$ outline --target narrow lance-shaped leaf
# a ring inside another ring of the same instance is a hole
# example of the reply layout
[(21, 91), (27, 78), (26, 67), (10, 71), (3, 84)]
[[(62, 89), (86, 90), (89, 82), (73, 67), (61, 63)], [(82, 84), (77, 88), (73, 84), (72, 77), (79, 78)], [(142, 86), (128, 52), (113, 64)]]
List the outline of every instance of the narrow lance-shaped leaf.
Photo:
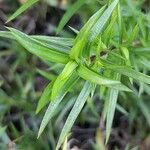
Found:
[(100, 85), (104, 85), (108, 87), (113, 88), (119, 90), (128, 91), (132, 92), (131, 91), (129, 88), (122, 84), (121, 83), (120, 81), (114, 80), (107, 78), (104, 77), (100, 75), (96, 72), (95, 72), (84, 66), (82, 66), (80, 65), (77, 69), (77, 71), (80, 77), (82, 77), (84, 79), (89, 81)]
[[(37, 40), (39, 42), (43, 45), (51, 49), (53, 49), (57, 50), (61, 52), (67, 53), (68, 54), (70, 49), (74, 42), (74, 39), (72, 38), (70, 38), (56, 37), (50, 36), (34, 35), (29, 35), (29, 37), (30, 37)], [(0, 37), (8, 38), (9, 39), (16, 40), (16, 39), (10, 31), (0, 31)]]
[(88, 21), (82, 28), (78, 34), (75, 40), (74, 46), (72, 48), (70, 53), (70, 57), (73, 59), (79, 60), (78, 59), (79, 55), (81, 54), (84, 48), (88, 41), (89, 33), (91, 32), (89, 32), (90, 30), (94, 25), (103, 12), (105, 8), (105, 6), (103, 7), (92, 16)]
[(62, 150), (67, 150), (68, 145), (67, 140), (68, 142), (68, 138), (66, 137), (64, 142), (63, 145)]
[(90, 41), (91, 41), (97, 37), (101, 32), (103, 28), (107, 22), (116, 6), (117, 5), (119, 0), (114, 0), (110, 6), (106, 9), (102, 15), (95, 24), (92, 28), (90, 32), (91, 34), (90, 33), (91, 37), (90, 35)]
[(148, 84), (150, 84), (150, 76), (144, 74), (136, 71), (129, 67), (123, 66), (110, 65), (106, 65), (104, 66), (108, 69), (110, 69), (114, 71), (124, 75), (132, 78), (136, 80), (138, 80), (144, 82)]
[(57, 118), (54, 125), (56, 126), (60, 123), (61, 123), (65, 115), (67, 115), (67, 114), (73, 106), (77, 97), (76, 95), (75, 97), (71, 97), (71, 99), (69, 99), (69, 101), (64, 105), (62, 110), (61, 111), (61, 112)]
[(57, 77), (53, 74), (43, 70), (39, 69), (37, 69), (37, 72), (42, 76), (50, 81), (56, 78)]
[[(106, 143), (108, 142), (111, 131), (112, 125), (113, 120), (115, 112), (117, 102), (119, 90), (114, 89), (110, 89), (110, 91), (108, 103), (107, 113), (106, 124)], [(113, 76), (116, 76), (115, 79), (119, 80), (119, 75), (117, 74)]]
[(68, 27), (76, 34), (80, 33), (79, 32), (78, 30), (70, 26)]
[(47, 41), (48, 44), (48, 42), (61, 45), (66, 46), (72, 46), (74, 42), (74, 39), (72, 38), (68, 38), (60, 37), (50, 36), (36, 35), (31, 35), (31, 37), (32, 37), (39, 40), (43, 41)]
[(55, 99), (57, 95), (60, 91), (60, 90), (63, 86), (65, 82), (66, 82), (73, 72), (78, 65), (75, 61), (71, 61), (69, 62), (68, 62), (62, 72), (57, 78), (53, 86), (52, 90), (51, 99)]
[[(98, 12), (93, 15), (81, 30), (78, 35), (76, 39), (75, 43), (72, 49), (71, 48), (70, 57), (77, 60), (78, 62), (78, 57), (81, 55), (83, 50), (87, 43), (90, 44), (87, 42), (92, 42), (101, 32), (104, 26), (108, 20), (112, 13), (118, 2), (118, 0), (115, 0), (104, 12), (103, 14), (103, 11), (105, 7), (102, 7)], [(102, 13), (102, 17), (101, 15)]]
[(76, 11), (85, 3), (85, 0), (77, 0), (74, 4), (70, 6), (64, 15), (59, 24), (57, 30), (57, 34), (60, 33), (60, 32), (63, 28), (65, 25)]
[(10, 22), (11, 21), (21, 14), (22, 13), (33, 5), (40, 0), (26, 0), (28, 1), (24, 4), (12, 15), (11, 16), (7, 21), (6, 23)]
[(36, 114), (39, 113), (40, 110), (49, 102), (50, 102), (50, 99), (52, 88), (53, 85), (55, 80), (53, 81), (52, 81), (48, 84), (44, 90), (44, 92), (43, 92), (41, 97), (38, 103), (37, 109), (36, 110)]
[(79, 77), (78, 77), (76, 73), (73, 73), (70, 78), (66, 81), (62, 88), (59, 92), (56, 98), (50, 102), (50, 103), (43, 118), (42, 122), (40, 126), (39, 132), (38, 133), (38, 137), (39, 137), (45, 128), (49, 121), (53, 116), (54, 115), (57, 108), (60, 103), (70, 88), (75, 84)]
[(17, 30), (12, 28), (8, 28), (11, 32), (17, 41), (25, 48), (30, 52), (45, 60), (52, 61), (50, 62), (66, 63), (69, 61), (69, 56), (66, 54), (62, 52), (58, 51), (54, 49), (51, 49), (47, 47), (40, 42), (38, 42), (38, 41), (23, 33)]
[(76, 119), (83, 107), (91, 91), (93, 86), (92, 85), (91, 83), (87, 82), (86, 82), (77, 99), (67, 119), (63, 128), (60, 136), (58, 142), (56, 149), (60, 149), (59, 148), (63, 142), (70, 130)]
[[(111, 38), (111, 35), (114, 29), (113, 28), (114, 23), (116, 22), (117, 16), (116, 11), (114, 11), (114, 14), (113, 12), (112, 17), (110, 22), (108, 26), (105, 30), (102, 35), (102, 38), (105, 40), (103, 40), (105, 44), (108, 40), (109, 39)], [(109, 35), (109, 36), (108, 37), (108, 35)]]
[(0, 31), (0, 37), (2, 37), (15, 40), (15, 38), (10, 31)]

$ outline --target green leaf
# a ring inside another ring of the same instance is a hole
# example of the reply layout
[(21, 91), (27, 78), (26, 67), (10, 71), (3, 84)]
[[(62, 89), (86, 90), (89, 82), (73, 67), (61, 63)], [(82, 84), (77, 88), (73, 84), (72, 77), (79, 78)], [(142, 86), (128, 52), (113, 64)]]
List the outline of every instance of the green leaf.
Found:
[(78, 62), (78, 58), (81, 53), (82, 55), (82, 52), (88, 41), (89, 36), (90, 32), (90, 30), (94, 25), (103, 12), (105, 8), (105, 7), (104, 5), (101, 9), (94, 14), (82, 28), (78, 34), (75, 40), (74, 46), (72, 48), (70, 52), (70, 56), (71, 58), (77, 60)]
[(106, 64), (105, 67), (108, 69), (110, 69), (114, 71), (124, 75), (132, 78), (136, 80), (138, 80), (142, 82), (144, 82), (148, 84), (150, 84), (150, 76), (144, 74), (136, 71), (130, 68), (125, 66), (121, 66), (111, 65)]
[(17, 41), (26, 49), (33, 54), (34, 54), (43, 59), (44, 60), (46, 60), (52, 62), (63, 63), (67, 63), (69, 60), (69, 56), (65, 53), (58, 51), (54, 49), (51, 49), (40, 42), (21, 32), (17, 30), (12, 28), (8, 28), (11, 32)]
[(41, 36), (35, 35), (37, 36), (30, 36), (33, 38), (39, 41), (44, 45), (50, 48), (51, 49), (55, 49), (68, 54), (70, 50), (72, 45), (73, 45), (74, 39), (70, 38), (54, 37), (50, 36), (52, 37), (48, 36)]
[(80, 33), (79, 32), (79, 31), (74, 28), (70, 26), (68, 27), (76, 34)]
[(94, 25), (91, 30), (90, 33), (91, 31), (90, 41), (94, 40), (101, 32), (107, 22), (116, 6), (117, 5), (119, 0), (114, 0), (110, 6), (106, 9), (102, 15)]
[(39, 1), (40, 0), (29, 0), (24, 4), (12, 15), (11, 16), (7, 21), (6, 23), (10, 22), (11, 21), (17, 17), (18, 16), (29, 8), (33, 5)]
[(0, 31), (0, 37), (2, 37), (15, 40), (15, 38), (10, 31)]
[[(72, 49), (71, 48), (70, 56), (71, 58), (76, 60), (77, 61), (78, 61), (78, 57), (81, 55), (84, 48), (87, 44), (91, 44), (87, 42), (92, 42), (101, 32), (104, 26), (107, 22), (111, 15), (118, 2), (118, 0), (115, 0), (105, 11), (104, 10), (105, 7), (105, 6), (100, 9), (99, 11), (94, 14), (84, 26), (79, 33), (76, 38), (75, 43)], [(104, 13), (102, 12), (104, 11)]]
[(58, 94), (56, 98), (50, 102), (50, 103), (43, 118), (42, 122), (40, 126), (39, 132), (38, 133), (38, 137), (39, 137), (45, 128), (49, 121), (53, 116), (54, 115), (57, 108), (60, 103), (70, 88), (75, 84), (79, 77), (78, 77), (76, 73), (73, 73), (70, 78), (66, 81), (61, 90)]
[(58, 33), (56, 34), (60, 33), (60, 32), (63, 28), (65, 25), (73, 15), (85, 2), (85, 0), (77, 0), (74, 4), (70, 6), (64, 15), (59, 24), (56, 32)]
[[(67, 38), (57, 37), (49, 36), (35, 35), (31, 35), (28, 37), (30, 37), (37, 40), (39, 42), (49, 48), (52, 49), (59, 50), (57, 51), (63, 52), (68, 54), (70, 49), (74, 42), (74, 39), (72, 38)], [(8, 38), (9, 39), (16, 40), (12, 33), (9, 31), (0, 31), (0, 37)]]
[[(113, 12), (111, 20), (109, 24), (102, 35), (102, 39), (104, 39), (104, 43), (105, 43), (110, 39), (111, 39), (112, 36), (110, 36), (112, 34), (112, 30), (113, 32), (114, 30), (113, 26), (116, 21), (117, 17), (116, 11), (114, 11), (114, 14)], [(108, 36), (108, 35), (109, 35), (109, 36)]]
[(69, 101), (63, 105), (62, 104), (63, 110), (62, 108), (61, 112), (57, 118), (54, 125), (56, 126), (60, 123), (61, 123), (65, 115), (67, 115), (67, 114), (73, 106), (77, 97), (76, 96), (74, 97), (71, 96), (71, 100), (70, 98)]
[(116, 104), (116, 105), (116, 109), (124, 115), (126, 116), (130, 114), (121, 106), (122, 105)]
[(95, 72), (84, 66), (82, 66), (80, 65), (77, 69), (77, 71), (80, 77), (82, 77), (84, 79), (89, 81), (100, 85), (104, 85), (108, 87), (113, 88), (119, 90), (128, 91), (132, 92), (131, 91), (129, 88), (122, 84), (121, 83), (120, 81), (114, 80), (107, 78), (104, 77), (100, 75), (96, 72)]
[(50, 99), (52, 88), (53, 85), (55, 80), (51, 82), (46, 86), (47, 87), (43, 90), (45, 91), (43, 92), (41, 97), (38, 103), (37, 109), (36, 110), (36, 114), (40, 112), (40, 111), (50, 100)]
[(43, 70), (39, 69), (37, 69), (37, 71), (40, 75), (49, 80), (53, 80), (55, 77), (55, 75)]
[(72, 61), (71, 61), (69, 62), (68, 62), (62, 72), (57, 78), (53, 86), (52, 91), (51, 99), (55, 99), (57, 95), (58, 94), (65, 83), (71, 75), (78, 65), (76, 62)]
[(67, 146), (68, 148), (67, 140), (68, 142), (68, 137), (66, 137), (64, 142), (63, 145), (62, 150), (67, 150), (68, 149)]
[(138, 23), (133, 29), (131, 36), (129, 37), (129, 41), (130, 43), (134, 41), (136, 38), (138, 34), (139, 30)]
[(56, 149), (59, 149), (64, 140), (71, 129), (71, 128), (80, 112), (82, 109), (87, 99), (90, 94), (91, 90), (92, 92), (92, 87), (93, 87), (91, 83), (87, 82), (86, 82), (77, 99), (67, 119), (60, 135)]
[[(117, 102), (119, 90), (113, 89), (110, 90), (110, 91), (108, 103), (107, 113), (106, 124), (106, 144), (108, 141), (110, 136), (112, 125), (113, 120), (115, 112)], [(115, 78), (116, 79), (118, 80), (119, 79), (119, 75), (117, 74)]]
[(32, 37), (43, 42), (58, 44), (64, 46), (72, 46), (74, 42), (74, 39), (72, 38), (56, 37), (50, 36), (37, 35), (33, 35), (30, 37)]

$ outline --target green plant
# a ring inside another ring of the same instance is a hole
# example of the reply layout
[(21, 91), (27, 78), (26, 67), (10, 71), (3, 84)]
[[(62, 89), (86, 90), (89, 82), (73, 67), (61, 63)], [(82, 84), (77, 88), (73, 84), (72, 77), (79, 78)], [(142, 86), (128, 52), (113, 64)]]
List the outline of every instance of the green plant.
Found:
[[(128, 13), (126, 19), (124, 13), (120, 8), (125, 8), (123, 3), (121, 3), (117, 0), (116, 0), (101, 8), (101, 9), (96, 12), (82, 28), (79, 32), (77, 31), (77, 35), (75, 39), (58, 37), (38, 36), (29, 36), (13, 28), (6, 28), (10, 31), (1, 31), (0, 36), (15, 40), (31, 53), (41, 58), (42, 60), (56, 63), (60, 63), (65, 65), (63, 70), (58, 77), (53, 79), (46, 87), (39, 101), (36, 113), (39, 113), (47, 103), (50, 103), (47, 109), (40, 127), (38, 137), (39, 137), (48, 123), (55, 113), (59, 105), (68, 92), (71, 94), (70, 90), (74, 88), (80, 81), (85, 81), (80, 93), (76, 100), (74, 105), (67, 119), (59, 139), (56, 150), (58, 149), (64, 141), (76, 119), (88, 98), (92, 98), (95, 92), (97, 92), (105, 99), (105, 104), (102, 117), (106, 122), (106, 142), (107, 144), (110, 134), (119, 92), (123, 95), (130, 96), (138, 100), (142, 92), (144, 87), (149, 88), (146, 84), (150, 84), (150, 77), (146, 73), (149, 69), (149, 35), (149, 28), (147, 16), (133, 8)], [(143, 102), (139, 100), (139, 104), (143, 111), (143, 113), (149, 123), (150, 123), (149, 116), (148, 118), (149, 111)], [(25, 10), (24, 7), (31, 6), (32, 3), (28, 3), (9, 20), (11, 20)], [(140, 87), (138, 92), (134, 84), (135, 82)], [(65, 24), (70, 16), (66, 15)], [(126, 0), (127, 5), (131, 5), (129, 0)], [(59, 25), (62, 26), (57, 30), (60, 31), (63, 25)], [(131, 14), (137, 16), (132, 18)], [(100, 92), (96, 89), (100, 88)], [(128, 22), (128, 27), (125, 26)]]

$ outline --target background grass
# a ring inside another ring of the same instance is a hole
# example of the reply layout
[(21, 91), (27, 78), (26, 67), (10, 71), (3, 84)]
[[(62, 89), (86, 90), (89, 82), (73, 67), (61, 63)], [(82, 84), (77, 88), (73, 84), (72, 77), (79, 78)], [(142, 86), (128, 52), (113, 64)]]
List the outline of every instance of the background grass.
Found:
[[(77, 147), (83, 149), (126, 149), (133, 149), (131, 148), (144, 149), (149, 148), (150, 112), (149, 108), (150, 106), (149, 98), (150, 94), (150, 89), (149, 85), (142, 82), (149, 83), (149, 78), (141, 78), (137, 71), (149, 75), (150, 61), (149, 63), (150, 54), (149, 5), (149, 1), (135, 1), (125, 0), (120, 3), (121, 14), (120, 19), (118, 24), (120, 31), (116, 30), (114, 23), (117, 22), (115, 11), (102, 33), (101, 38), (104, 45), (97, 46), (97, 50), (102, 49), (100, 56), (105, 57), (106, 51), (110, 49), (119, 48), (118, 36), (127, 41), (121, 41), (121, 55), (115, 51), (110, 54), (110, 61), (113, 61), (113, 66), (104, 61), (100, 62), (109, 69), (105, 73), (106, 77), (111, 76), (115, 79), (119, 78), (110, 72), (110, 69), (118, 70), (116, 66), (120, 60), (125, 59), (126, 65), (134, 68), (136, 72), (132, 72), (131, 68), (123, 68), (119, 70), (121, 74), (129, 76), (129, 80), (126, 76), (122, 76), (122, 80), (124, 84), (133, 90), (133, 93), (119, 92), (118, 99), (116, 106), (114, 107), (117, 91), (106, 91), (105, 87), (99, 88), (97, 87), (93, 97), (88, 97), (86, 104), (79, 115), (71, 131), (72, 135), (67, 140), (70, 147)], [(79, 79), (73, 88), (68, 89), (70, 94), (67, 94), (62, 102), (58, 106), (54, 114), (40, 138), (37, 139), (38, 132), (40, 124), (45, 112), (46, 106), (41, 112), (36, 115), (35, 113), (38, 102), (44, 89), (49, 82), (53, 80), (62, 72), (64, 65), (44, 61), (26, 51), (24, 47), (16, 41), (5, 38), (2, 36), (0, 39), (0, 108), (0, 149), (6, 149), (10, 148), (17, 149), (25, 149), (30, 150), (39, 149), (55, 149), (59, 136), (72, 107), (75, 109), (73, 106), (84, 84), (84, 80)], [(21, 15), (7, 25), (18, 29), (28, 34), (53, 35), (59, 31), (59, 36), (67, 38), (75, 38), (76, 34), (66, 25), (64, 29), (61, 30), (66, 22), (79, 32), (81, 28), (96, 11), (106, 4), (111, 4), (111, 1), (85, 1), (77, 2), (69, 1), (55, 2), (50, 0), (46, 3), (42, 2), (38, 3)], [(20, 5), (20, 1), (11, 1), (7, 0), (0, 2), (0, 29), (5, 31), (4, 24)], [(106, 129), (110, 130), (113, 111), (109, 108), (116, 108), (112, 126), (112, 131), (107, 146), (104, 146), (106, 135)], [(60, 20), (65, 12), (75, 14), (70, 20), (70, 16), (66, 17), (58, 26)], [(85, 47), (93, 50), (96, 47), (93, 43), (90, 48)], [(107, 124), (105, 126), (105, 120), (107, 112), (109, 114), (106, 120)], [(72, 41), (67, 42), (70, 48), (72, 45)], [(78, 39), (82, 39), (82, 32)], [(137, 79), (139, 78), (140, 82), (131, 78)], [(94, 73), (91, 79), (93, 81)]]

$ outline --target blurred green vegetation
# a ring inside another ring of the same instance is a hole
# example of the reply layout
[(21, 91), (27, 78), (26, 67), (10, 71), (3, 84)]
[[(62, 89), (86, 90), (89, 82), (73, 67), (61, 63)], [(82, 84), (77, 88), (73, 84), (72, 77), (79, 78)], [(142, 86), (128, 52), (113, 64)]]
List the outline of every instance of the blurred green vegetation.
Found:
[[(64, 67), (64, 65), (51, 63), (40, 59), (37, 57), (29, 53), (19, 44), (15, 41), (1, 37), (0, 40), (0, 120), (0, 149), (4, 149), (41, 150), (54, 150), (57, 144), (58, 138), (66, 119), (83, 85), (84, 81), (80, 79), (78, 83), (70, 90), (71, 94), (67, 94), (64, 99), (60, 104), (51, 120), (42, 135), (37, 140), (37, 136), (40, 124), (45, 112), (45, 110), (36, 115), (35, 113), (38, 102), (42, 93), (48, 82), (54, 79), (60, 74)], [(135, 92), (131, 93), (120, 92), (116, 109), (111, 137), (108, 143), (108, 149), (130, 149), (137, 146), (140, 149), (145, 147), (149, 144), (150, 128), (150, 86), (142, 82), (134, 81), (132, 87), (129, 81), (125, 76), (123, 77), (127, 84)], [(150, 75), (150, 26), (149, 1), (139, 0), (136, 1), (124, 0), (121, 3), (123, 22), (124, 37), (122, 38), (129, 40), (122, 47), (126, 47), (133, 52), (130, 58), (132, 62), (126, 62), (134, 65), (135, 70)], [(102, 118), (105, 116), (105, 112), (102, 108), (107, 107), (105, 102), (108, 98), (108, 94), (97, 88), (95, 93), (92, 99), (88, 99), (86, 104), (79, 116), (72, 130), (72, 135), (68, 143), (72, 146), (76, 145), (76, 146), (80, 145), (82, 149), (89, 149), (98, 150), (100, 146), (104, 150), (103, 140), (105, 139), (105, 124)], [(60, 20), (67, 9), (71, 6), (74, 1), (67, 1), (59, 2), (48, 0), (47, 3), (41, 1), (40, 4), (36, 4), (36, 5), (14, 21), (10, 22), (10, 26), (17, 28), (29, 34), (38, 34), (55, 35)], [(111, 3), (111, 1), (96, 0), (92, 1), (88, 0), (74, 15), (70, 20), (68, 24), (75, 29), (78, 30), (86, 23), (90, 16), (106, 4)], [(0, 29), (4, 29), (4, 25), (5, 19), (9, 17), (21, 4), (17, 1), (8, 0), (0, 2), (0, 6), (4, 6), (0, 12), (1, 21), (0, 24)], [(66, 25), (65, 28), (58, 34), (63, 37), (75, 37), (76, 34)], [(102, 36), (107, 47), (111, 48), (110, 46), (117, 46), (114, 40), (111, 40), (112, 36), (108, 36), (106, 31)], [(115, 32), (115, 40), (119, 37), (122, 32), (113, 31)], [(123, 50), (126, 56), (126, 49)], [(130, 77), (131, 83), (133, 81)]]

